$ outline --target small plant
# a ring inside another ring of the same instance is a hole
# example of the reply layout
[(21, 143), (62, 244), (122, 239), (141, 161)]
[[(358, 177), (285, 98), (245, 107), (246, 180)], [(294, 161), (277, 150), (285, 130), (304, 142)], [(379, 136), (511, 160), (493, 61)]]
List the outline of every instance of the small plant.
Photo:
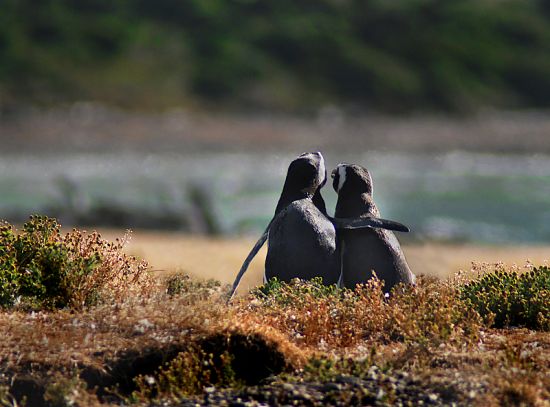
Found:
[(415, 342), (426, 347), (444, 344), (475, 344), (479, 339), (479, 330), (482, 324), (480, 316), (465, 303), (461, 300), (459, 291), (455, 284), (450, 281), (440, 281), (421, 276), (418, 280), (416, 287), (399, 290), (394, 290), (394, 294), (387, 303), (390, 316), (384, 330), (394, 339), (401, 339), (408, 342)]
[(66, 377), (60, 374), (57, 374), (52, 378), (50, 383), (46, 386), (44, 394), (44, 400), (48, 406), (57, 407), (68, 407), (82, 404), (85, 401), (90, 401), (95, 400), (93, 396), (87, 394), (85, 383), (80, 380), (78, 376)]
[(10, 390), (9, 386), (2, 384), (0, 384), (0, 407), (16, 407), (18, 406), (17, 402), (14, 397), (10, 394)]
[(272, 338), (264, 329), (259, 332), (232, 330), (222, 332), (208, 333), (187, 338), (185, 347), (177, 356), (154, 371), (139, 375), (134, 380), (137, 390), (131, 394), (130, 400), (136, 401), (177, 399), (202, 393), (205, 388), (214, 386), (220, 388), (240, 388), (247, 386), (256, 385), (269, 377), (293, 371), (297, 365), (289, 349), (281, 348), (278, 338)]
[[(257, 299), (244, 307), (243, 315), (287, 333), (293, 342), (314, 346), (342, 348), (355, 345), (363, 341), (383, 341), (414, 342), (428, 347), (437, 346), (444, 342), (461, 343), (474, 343), (479, 339), (480, 316), (460, 300), (457, 289), (450, 283), (420, 278), (416, 287), (396, 287), (389, 298), (384, 295), (383, 283), (374, 277), (366, 284), (360, 285), (354, 290), (340, 289), (335, 286), (324, 286), (320, 280), (305, 281), (295, 280), (287, 284), (274, 279), (252, 293)], [(251, 308), (255, 310), (254, 314), (250, 313)]]
[(177, 296), (188, 295), (192, 296), (196, 299), (206, 299), (216, 292), (220, 291), (221, 287), (220, 281), (212, 279), (204, 280), (199, 280), (191, 278), (189, 275), (181, 273), (176, 273), (167, 277), (165, 282), (166, 286), (166, 292), (170, 297)]
[(276, 278), (272, 278), (265, 284), (253, 290), (252, 294), (267, 304), (282, 306), (296, 305), (302, 298), (331, 298), (338, 297), (344, 291), (335, 285), (324, 285), (321, 277), (317, 277), (307, 281), (298, 279), (294, 279), (289, 283), (282, 282)]
[(237, 379), (232, 366), (233, 356), (227, 351), (217, 354), (207, 352), (196, 344), (191, 344), (188, 349), (182, 352), (153, 375), (140, 375), (135, 380), (138, 389), (133, 395), (134, 399), (150, 399), (166, 397), (179, 397), (201, 393), (205, 387), (213, 386), (222, 387), (233, 387), (243, 385)]
[(483, 317), (486, 323), (493, 327), (502, 328), (508, 326), (523, 326), (528, 328), (546, 331), (550, 331), (550, 267), (540, 267), (524, 273), (519, 273), (514, 270), (497, 270), (486, 274), (464, 285), (461, 290), (461, 295), (464, 300)]
[(93, 305), (103, 300), (123, 298), (131, 292), (143, 293), (152, 283), (147, 271), (148, 265), (122, 253), (125, 240), (112, 243), (103, 240), (98, 233), (85, 234), (77, 229), (63, 236), (60, 232), (60, 225), (55, 219), (39, 216), (32, 216), (28, 222), (24, 224), (21, 233), (17, 233), (11, 225), (7, 224), (0, 226), (0, 307), (8, 308), (16, 305), (34, 308), (44, 308), (48, 309), (69, 307), (76, 308)]

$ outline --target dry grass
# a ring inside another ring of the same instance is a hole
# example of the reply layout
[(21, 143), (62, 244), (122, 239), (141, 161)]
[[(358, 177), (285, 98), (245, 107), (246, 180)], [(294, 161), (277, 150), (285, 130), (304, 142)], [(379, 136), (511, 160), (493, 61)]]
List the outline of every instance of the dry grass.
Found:
[[(355, 292), (324, 294), (306, 284), (283, 295), (261, 299), (254, 296), (240, 299), (233, 305), (224, 305), (224, 289), (188, 279), (195, 289), (169, 295), (163, 282), (159, 280), (153, 293), (149, 296), (88, 309), (78, 313), (68, 311), (25, 313), (13, 311), (0, 313), (3, 339), (0, 343), (0, 381), (20, 398), (20, 390), (32, 383), (44, 397), (78, 401), (84, 404), (117, 402), (121, 397), (141, 403), (153, 396), (168, 396), (178, 400), (202, 389), (203, 383), (220, 376), (229, 363), (231, 381), (216, 381), (212, 384), (250, 385), (274, 372), (299, 372), (312, 357), (339, 360), (364, 361), (388, 369), (408, 372), (433, 391), (464, 403), (478, 405), (510, 404), (515, 400), (524, 405), (543, 405), (550, 395), (550, 334), (522, 329), (497, 330), (484, 328), (479, 317), (464, 311), (454, 292), (453, 283), (422, 279), (416, 289), (401, 292), (386, 301), (376, 281)], [(350, 370), (349, 364), (323, 376), (337, 375)], [(360, 374), (361, 370), (356, 367), (351, 372)]]
[(58, 240), (68, 248), (69, 258), (75, 262), (79, 259), (91, 258), (95, 253), (100, 255), (98, 264), (93, 272), (74, 280), (71, 289), (75, 294), (72, 300), (72, 307), (80, 307), (85, 305), (91, 293), (100, 292), (105, 300), (118, 300), (130, 297), (145, 295), (151, 290), (154, 283), (150, 273), (148, 263), (144, 260), (138, 261), (135, 257), (124, 255), (123, 250), (130, 240), (131, 236), (128, 231), (122, 238), (116, 238), (110, 242), (102, 238), (98, 232), (87, 234), (75, 229)]
[[(203, 390), (206, 385), (252, 386), (272, 374), (287, 373), (279, 378), (284, 381), (326, 380), (343, 375), (361, 376), (376, 366), (390, 380), (405, 372), (423, 387), (418, 391), (437, 394), (439, 399), (464, 405), (522, 405), (545, 406), (550, 398), (550, 333), (520, 329), (488, 329), (476, 314), (465, 309), (456, 291), (464, 276), (440, 282), (431, 278), (421, 278), (416, 288), (400, 291), (386, 300), (377, 282), (372, 282), (355, 292), (326, 289), (303, 283), (284, 287), (267, 296), (245, 295), (230, 305), (225, 304), (225, 286), (183, 277), (158, 278), (145, 293), (127, 296), (120, 301), (74, 311), (36, 312), (0, 311), (0, 406), (27, 397), (27, 405), (39, 405), (45, 400), (54, 405), (118, 403), (122, 400), (146, 403), (154, 396), (175, 403)], [(248, 241), (206, 241), (182, 238), (166, 248), (159, 260), (188, 261), (197, 274), (219, 261), (234, 256), (237, 266), (248, 250)], [(191, 254), (201, 246), (208, 245), (206, 256), (193, 260)], [(324, 368), (311, 364), (313, 360), (337, 361)], [(176, 259), (170, 258), (179, 245), (181, 249)], [(135, 243), (129, 251), (139, 254)], [(137, 233), (134, 242), (139, 243), (141, 234)]]
[[(126, 247), (128, 253), (146, 259), (159, 274), (181, 271), (197, 277), (206, 279), (213, 278), (224, 283), (231, 283), (255, 241), (248, 238), (230, 239), (198, 237), (177, 233), (166, 233), (142, 231), (135, 231), (132, 235), (132, 240)], [(502, 246), (458, 244), (425, 243), (427, 244), (404, 244), (403, 249), (411, 268), (415, 273), (444, 279), (462, 270), (470, 270), (473, 263), (500, 263), (510, 266), (514, 265), (522, 266), (529, 262), (540, 265), (545, 264), (550, 260), (550, 246)], [(261, 284), (266, 251), (265, 246), (251, 264), (240, 285), (239, 293), (245, 293), (254, 287)], [(101, 234), (110, 239), (122, 235), (121, 231), (106, 230)]]
[(383, 286), (379, 280), (373, 280), (353, 291), (324, 288), (320, 283), (312, 286), (309, 282), (297, 281), (293, 284), (277, 287), (274, 294), (258, 294), (260, 299), (245, 298), (237, 305), (239, 320), (245, 324), (254, 324), (274, 327), (287, 335), (290, 340), (300, 346), (315, 349), (328, 350), (345, 355), (348, 349), (361, 345), (370, 347), (380, 343), (400, 342), (413, 343), (424, 346), (437, 346), (441, 343), (467, 345), (477, 342), (481, 320), (478, 315), (465, 309), (464, 305), (458, 298), (456, 285), (430, 279), (421, 279), (415, 288), (411, 289), (403, 287), (396, 290), (389, 299), (384, 296)]

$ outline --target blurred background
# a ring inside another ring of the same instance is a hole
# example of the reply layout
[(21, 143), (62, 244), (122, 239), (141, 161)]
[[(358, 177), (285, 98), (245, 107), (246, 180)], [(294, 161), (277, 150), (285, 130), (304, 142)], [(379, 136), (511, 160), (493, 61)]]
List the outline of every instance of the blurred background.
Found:
[[(406, 223), (413, 231), (407, 238), (413, 242), (462, 242), (504, 244), (544, 244), (550, 242), (550, 4), (543, 0), (301, 0), (1, 0), (0, 5), (0, 218), (19, 224), (34, 212), (58, 217), (63, 225), (163, 230), (215, 236), (257, 236), (272, 216), (290, 160), (303, 151), (323, 151), (330, 169), (342, 160), (362, 164), (371, 170), (375, 184), (375, 198), (384, 216)], [(328, 184), (323, 191), (329, 208), (334, 208), (336, 196)]]

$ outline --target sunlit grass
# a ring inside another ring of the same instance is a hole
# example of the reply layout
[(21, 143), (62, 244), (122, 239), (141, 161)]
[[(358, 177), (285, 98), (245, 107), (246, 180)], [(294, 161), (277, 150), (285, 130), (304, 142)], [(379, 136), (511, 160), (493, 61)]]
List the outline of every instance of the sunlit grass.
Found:
[[(464, 296), (465, 289), (512, 272), (519, 273), (516, 281), (531, 280), (534, 275), (497, 265), (485, 265), (470, 275), (439, 280), (422, 276), (415, 287), (397, 287), (389, 297), (384, 295), (380, 281), (372, 280), (354, 291), (324, 286), (318, 281), (294, 281), (288, 284), (274, 281), (227, 304), (227, 286), (213, 280), (202, 280), (178, 273), (145, 282), (147, 289), (137, 294), (130, 279), (121, 285), (116, 300), (98, 302), (87, 307), (23, 310), (17, 307), (0, 312), (0, 405), (26, 398), (30, 406), (38, 399), (58, 405), (133, 402), (139, 404), (159, 403), (176, 404), (186, 401), (219, 403), (221, 399), (241, 398), (269, 403), (288, 403), (310, 397), (311, 405), (346, 403), (377, 403), (381, 405), (427, 402), (450, 404), (483, 405), (521, 403), (535, 405), (549, 398), (550, 334), (540, 325), (538, 331), (510, 326), (511, 318), (499, 329), (492, 328), (493, 319), (480, 317), (477, 306)], [(510, 283), (501, 294), (513, 293), (518, 285)], [(548, 288), (544, 283), (535, 290), (541, 296)], [(104, 273), (121, 273), (114, 267)], [(110, 254), (110, 246), (100, 246)]]

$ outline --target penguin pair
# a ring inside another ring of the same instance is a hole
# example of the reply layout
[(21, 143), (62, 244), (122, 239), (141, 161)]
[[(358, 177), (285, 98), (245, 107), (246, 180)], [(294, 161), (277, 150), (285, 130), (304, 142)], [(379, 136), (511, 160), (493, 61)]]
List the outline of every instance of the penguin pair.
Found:
[[(366, 282), (370, 277), (370, 269), (363, 266), (396, 263), (387, 256), (400, 256), (395, 251), (371, 252), (370, 247), (363, 247), (364, 255), (354, 249), (362, 244), (363, 232), (368, 232), (366, 242), (370, 244), (373, 239), (370, 232), (377, 229), (404, 231), (409, 231), (407, 227), (397, 222), (379, 218), (379, 213), (366, 206), (363, 212), (358, 215), (354, 198), (350, 207), (347, 203), (356, 180), (342, 163), (333, 174), (335, 189), (344, 193), (338, 199), (336, 218), (329, 217), (320, 190), (326, 184), (326, 172), (324, 158), (320, 152), (301, 154), (290, 164), (284, 186), (273, 218), (243, 264), (236, 278), (230, 293), (231, 298), (249, 264), (264, 243), (268, 239), (268, 250), (265, 266), (264, 281), (275, 277), (283, 281), (289, 281), (294, 278), (307, 279), (320, 276), (325, 284), (334, 284), (340, 281), (347, 287), (353, 288), (357, 282)], [(376, 239), (381, 240), (379, 246), (391, 246), (394, 242), (386, 242), (389, 236), (396, 240), (392, 233), (378, 235)], [(352, 248), (345, 252), (340, 251), (341, 246)], [(377, 275), (382, 279), (384, 272), (377, 271)], [(388, 258), (386, 262), (379, 262), (380, 257)], [(349, 239), (355, 241), (350, 245), (345, 242)], [(400, 278), (389, 278), (388, 280), (396, 281)], [(379, 250), (378, 246), (373, 246), (373, 250)], [(357, 194), (362, 196), (361, 187)], [(372, 193), (372, 181), (369, 187)], [(368, 260), (369, 254), (374, 260)]]

